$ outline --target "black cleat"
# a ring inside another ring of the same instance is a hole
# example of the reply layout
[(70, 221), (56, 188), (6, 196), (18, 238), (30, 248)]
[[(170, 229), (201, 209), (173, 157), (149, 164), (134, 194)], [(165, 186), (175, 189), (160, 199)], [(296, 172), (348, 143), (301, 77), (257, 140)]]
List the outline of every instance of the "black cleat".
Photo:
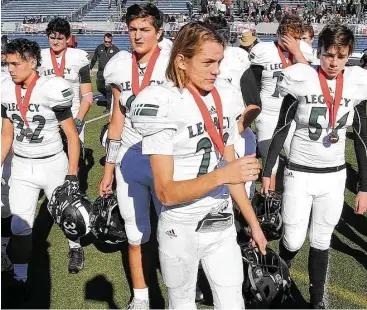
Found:
[(311, 309), (326, 309), (325, 303), (322, 301), (320, 302), (319, 302), (316, 304), (311, 304)]
[(69, 255), (68, 253), (69, 260), (68, 269), (69, 273), (75, 274), (78, 273), (84, 268), (84, 251), (82, 247), (78, 248), (73, 248), (69, 249)]
[(28, 308), (24, 306), (26, 306), (28, 301), (30, 300), (30, 296), (31, 296), (27, 282), (25, 282), (21, 280), (16, 280), (14, 279), (10, 285), (8, 289), (8, 295), (9, 293), (11, 297), (12, 295), (11, 302), (10, 308)]

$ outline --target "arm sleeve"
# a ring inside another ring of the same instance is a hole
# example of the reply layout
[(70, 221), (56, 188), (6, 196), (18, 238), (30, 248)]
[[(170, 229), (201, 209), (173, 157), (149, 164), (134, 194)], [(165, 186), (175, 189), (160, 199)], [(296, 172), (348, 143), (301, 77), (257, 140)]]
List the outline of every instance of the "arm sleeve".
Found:
[(8, 118), (6, 111), (7, 111), (7, 109), (2, 103), (1, 108), (1, 117), (4, 118)]
[(98, 56), (99, 47), (97, 45), (97, 48), (96, 48), (93, 56), (90, 63), (90, 68), (91, 70), (94, 66), (97, 60)]
[[(241, 91), (243, 100), (246, 106), (247, 105), (255, 105), (261, 108), (261, 102), (259, 89), (259, 85), (254, 75), (252, 70), (249, 68), (243, 74), (240, 81)], [(260, 75), (260, 79), (259, 79), (261, 82), (261, 72)], [(256, 66), (259, 67), (261, 66)]]
[(62, 107), (60, 110), (58, 106), (56, 106), (51, 109), (54, 111), (56, 117), (59, 122), (63, 121), (71, 117), (73, 117), (72, 114), (71, 109), (70, 107), (66, 108)]
[(366, 105), (367, 101), (363, 101), (355, 107), (355, 113), (352, 127), (355, 134), (354, 145), (358, 165), (359, 177), (359, 191), (367, 192), (367, 128)]
[(90, 70), (89, 65), (85, 65), (87, 66), (83, 66), (79, 71), (80, 81), (81, 84), (90, 83), (91, 83)]
[[(259, 93), (261, 90), (261, 85), (262, 73), (264, 69), (263, 66), (257, 65), (251, 65), (250, 68), (254, 77), (257, 87)], [(242, 90), (242, 86), (241, 84), (241, 88)]]
[(292, 95), (286, 95), (283, 100), (278, 121), (277, 125), (275, 130), (269, 147), (267, 157), (264, 166), (263, 177), (270, 177), (272, 173), (272, 169), (283, 146), (289, 131), (291, 123), (295, 116), (297, 110), (298, 102)]

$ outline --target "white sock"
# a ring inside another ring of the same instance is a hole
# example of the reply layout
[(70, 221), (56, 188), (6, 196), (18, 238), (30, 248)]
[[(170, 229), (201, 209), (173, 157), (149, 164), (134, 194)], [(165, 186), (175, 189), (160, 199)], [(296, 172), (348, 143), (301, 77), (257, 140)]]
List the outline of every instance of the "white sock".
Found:
[(28, 264), (13, 264), (14, 268), (14, 278), (17, 280), (21, 280), (25, 282), (27, 279), (27, 274)]
[(137, 289), (133, 288), (134, 295), (134, 299), (135, 298), (139, 300), (144, 300), (148, 301), (149, 299), (149, 297), (148, 288), (141, 289)]
[(68, 240), (69, 246), (70, 249), (75, 248), (79, 248), (81, 247), (79, 238), (78, 240), (74, 241), (70, 240)]
[(6, 249), (10, 239), (10, 237), (1, 237), (1, 253), (6, 253)]

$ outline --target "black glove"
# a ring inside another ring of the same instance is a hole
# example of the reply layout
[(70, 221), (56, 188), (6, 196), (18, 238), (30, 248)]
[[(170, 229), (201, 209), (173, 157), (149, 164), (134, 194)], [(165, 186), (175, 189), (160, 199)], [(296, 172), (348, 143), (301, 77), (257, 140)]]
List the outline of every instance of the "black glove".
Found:
[(64, 189), (65, 194), (70, 195), (77, 193), (79, 190), (79, 183), (78, 179), (76, 175), (66, 175), (63, 185), (62, 185)]
[(80, 134), (85, 124), (85, 121), (83, 120), (81, 120), (77, 118), (74, 119), (74, 120), (78, 134)]

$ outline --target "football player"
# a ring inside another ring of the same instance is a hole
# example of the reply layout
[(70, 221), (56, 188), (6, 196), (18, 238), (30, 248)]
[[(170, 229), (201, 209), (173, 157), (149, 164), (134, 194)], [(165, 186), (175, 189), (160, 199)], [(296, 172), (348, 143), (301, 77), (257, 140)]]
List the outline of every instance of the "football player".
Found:
[[(14, 268), (14, 276), (17, 281), (15, 285), (23, 290), (26, 286), (28, 263), (32, 247), (32, 229), (40, 190), (43, 189), (47, 197), (50, 198), (55, 188), (63, 184), (70, 193), (78, 188), (77, 172), (79, 153), (79, 137), (72, 117), (71, 108), (74, 94), (68, 83), (60, 77), (38, 77), (37, 68), (40, 64), (41, 56), (39, 45), (35, 42), (24, 39), (16, 39), (7, 44), (6, 55), (10, 76), (2, 82), (1, 92), (2, 112), (1, 165), (3, 163), (11, 147), (13, 147), (12, 169), (9, 184), (9, 199), (11, 215), (12, 245), (11, 251)], [(60, 124), (68, 139), (69, 153), (69, 161), (64, 153), (59, 128)]]
[[(8, 181), (10, 177), (11, 167), (11, 151), (6, 157), (6, 158), (2, 167), (1, 180), (1, 271), (8, 271), (13, 268), (12, 264), (7, 254), (7, 247), (11, 237), (11, 216), (9, 204), (9, 188)], [(2, 81), (9, 77), (8, 66), (7, 68), (5, 49), (6, 51), (6, 46), (9, 41), (7, 36), (3, 35), (1, 38), (1, 81)]]
[(355, 46), (355, 39), (352, 31), (346, 26), (338, 24), (326, 25), (319, 36), (318, 51), (321, 63), (316, 69), (304, 64), (297, 64), (284, 70), (278, 82), (279, 90), (284, 97), (277, 126), (270, 144), (263, 175), (263, 190), (268, 193), (272, 168), (289, 131), (291, 122), (295, 120), (297, 125), (291, 145), (287, 166), (285, 170), (282, 217), (284, 222), (285, 233), (280, 245), (280, 256), (290, 264), (292, 260), (304, 243), (311, 213), (310, 234), (310, 246), (308, 266), (309, 271), (311, 304), (313, 308), (324, 308), (323, 294), (328, 263), (330, 241), (335, 226), (338, 222), (343, 208), (345, 184), (346, 180), (345, 157), (346, 129), (352, 125), (355, 134), (354, 143), (360, 179), (355, 205), (355, 213), (364, 214), (367, 208), (367, 128), (366, 111), (367, 89), (367, 71), (359, 67), (346, 67), (345, 65)]
[[(131, 272), (134, 296), (129, 308), (134, 309), (145, 309), (149, 307), (148, 284), (145, 280), (149, 272), (149, 242), (151, 229), (150, 222), (150, 202), (153, 197), (157, 214), (160, 214), (160, 204), (156, 198), (148, 156), (143, 156), (141, 152), (141, 135), (132, 127), (130, 107), (138, 93), (150, 84), (161, 84), (166, 80), (165, 73), (168, 63), (168, 55), (160, 50), (158, 43), (162, 31), (163, 19), (163, 14), (154, 4), (146, 4), (142, 5), (134, 4), (127, 9), (126, 20), (129, 30), (129, 37), (133, 50), (132, 54), (126, 51), (122, 51), (115, 55), (107, 64), (103, 74), (107, 84), (111, 85), (114, 99), (114, 106), (108, 132), (108, 136), (106, 144), (106, 161), (103, 177), (100, 184), (100, 196), (111, 192), (114, 172), (116, 177), (117, 185), (117, 196), (121, 214), (124, 221), (129, 244), (129, 260)], [(154, 109), (147, 108), (141, 113), (154, 113)]]
[(313, 58), (312, 65), (320, 65), (320, 61), (317, 56), (317, 48), (313, 48), (314, 36), (315, 36), (313, 26), (310, 24), (305, 24), (303, 30), (304, 28), (304, 32), (301, 38), (301, 40), (308, 44), (312, 49), (313, 54)]
[[(67, 47), (69, 38), (71, 34), (70, 26), (69, 22), (62, 18), (58, 17), (49, 22), (46, 31), (48, 37), (50, 48), (42, 49), (41, 54), (42, 61), (39, 70), (40, 76), (59, 76), (64, 78), (70, 85), (74, 93), (73, 104), (71, 109), (81, 142), (84, 143), (84, 119), (90, 108), (93, 102), (93, 97), (89, 65), (89, 58), (88, 53), (80, 49), (70, 48)], [(78, 240), (74, 241), (68, 240), (69, 246), (69, 260), (68, 269), (70, 273), (77, 273), (84, 268), (84, 252)], [(79, 176), (82, 176), (81, 182), (82, 186), (81, 190), (85, 193), (87, 186), (83, 171), (84, 166), (81, 161)]]
[[(271, 42), (260, 42), (252, 48), (250, 55), (251, 65), (250, 69), (253, 73), (256, 79), (261, 98), (261, 113), (256, 117), (255, 124), (259, 152), (263, 160), (265, 160), (269, 144), (278, 120), (279, 112), (282, 100), (277, 84), (279, 78), (283, 69), (291, 65), (295, 62), (308, 64), (312, 59), (312, 48), (304, 42), (300, 40), (303, 33), (303, 25), (301, 20), (298, 16), (292, 15), (285, 15), (279, 25), (277, 32), (277, 41)], [(289, 136), (284, 145), (286, 153), (288, 154), (290, 142), (294, 131), (294, 126), (292, 126)], [(277, 166), (273, 170), (271, 189), (275, 190), (275, 177)], [(245, 77), (241, 81), (245, 88), (248, 83)]]
[[(250, 66), (249, 55), (245, 50), (238, 47), (227, 46), (230, 36), (230, 28), (226, 19), (221, 16), (213, 16), (206, 19), (204, 22), (214, 29), (218, 35), (222, 36), (226, 46), (224, 50), (224, 57), (220, 65), (220, 73), (217, 79), (225, 79), (237, 88), (239, 93), (241, 89), (240, 81), (243, 75), (250, 75), (246, 77), (247, 83), (242, 89), (242, 93), (244, 105), (239, 109), (238, 122), (238, 127), (240, 135), (236, 135), (236, 140), (234, 144), (236, 155), (239, 157), (256, 153), (256, 139), (252, 130), (248, 127), (254, 120), (258, 114), (253, 112), (257, 110), (260, 111), (259, 106), (261, 106), (260, 94), (257, 88), (255, 79), (251, 71), (247, 70)], [(246, 185), (246, 191), (250, 199), (254, 192), (255, 183), (247, 182)]]
[(150, 155), (150, 160), (156, 193), (163, 206), (158, 225), (158, 233), (159, 251), (163, 280), (168, 289), (170, 309), (195, 309), (195, 290), (199, 261), (201, 262), (210, 284), (213, 294), (215, 308), (228, 309), (243, 308), (242, 285), (243, 280), (241, 252), (236, 240), (236, 232), (233, 222), (233, 211), (231, 194), (252, 228), (253, 238), (263, 253), (267, 243), (245, 192), (244, 182), (256, 180), (260, 166), (255, 157), (249, 156), (235, 160), (233, 141), (238, 131), (236, 119), (239, 107), (243, 107), (242, 98), (237, 89), (227, 82), (221, 81), (216, 85), (220, 62), (223, 57), (225, 42), (207, 25), (200, 22), (186, 24), (181, 28), (175, 40), (166, 74), (170, 82), (161, 85), (151, 86), (142, 91), (132, 104), (131, 116), (135, 128), (143, 134), (143, 154)]

